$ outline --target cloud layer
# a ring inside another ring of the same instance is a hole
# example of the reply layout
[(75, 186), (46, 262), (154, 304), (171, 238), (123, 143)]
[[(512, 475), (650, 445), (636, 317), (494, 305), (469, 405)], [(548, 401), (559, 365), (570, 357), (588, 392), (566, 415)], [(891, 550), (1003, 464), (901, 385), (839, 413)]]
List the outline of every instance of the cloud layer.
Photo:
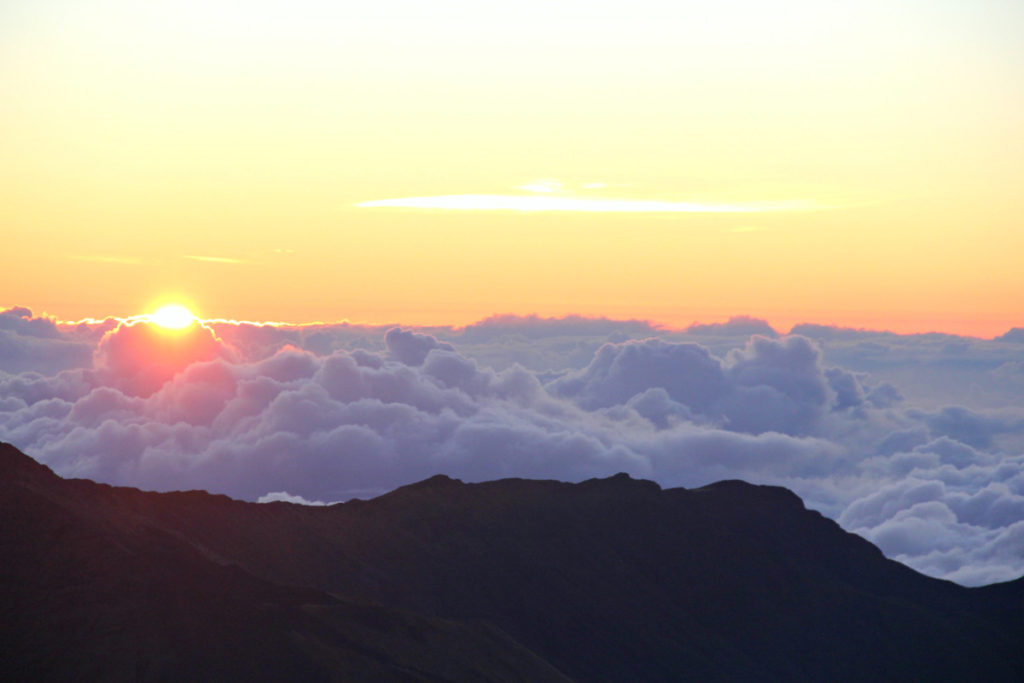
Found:
[[(997, 409), (909, 401), (892, 377), (921, 375), (954, 357), (986, 391), (1005, 391), (1021, 380), (1007, 356), (1019, 358), (1024, 346), (1014, 341), (888, 337), (824, 328), (781, 337), (761, 321), (739, 318), (730, 323), (671, 334), (634, 321), (497, 317), (462, 330), (369, 328), (348, 325), (301, 327), (219, 324), (172, 335), (143, 323), (63, 326), (15, 308), (0, 315), (0, 439), (10, 441), (62, 474), (157, 490), (200, 488), (253, 500), (334, 501), (373, 495), (441, 472), (471, 481), (513, 476), (576, 480), (623, 471), (670, 486), (696, 486), (727, 477), (790, 486), (814, 507), (879, 545), (889, 555), (927, 573), (972, 585), (1019, 577), (1024, 571), (1024, 411), (1019, 402)], [(862, 367), (885, 353), (894, 358), (888, 372), (868, 373)], [(828, 353), (834, 347), (852, 361), (841, 368)]]

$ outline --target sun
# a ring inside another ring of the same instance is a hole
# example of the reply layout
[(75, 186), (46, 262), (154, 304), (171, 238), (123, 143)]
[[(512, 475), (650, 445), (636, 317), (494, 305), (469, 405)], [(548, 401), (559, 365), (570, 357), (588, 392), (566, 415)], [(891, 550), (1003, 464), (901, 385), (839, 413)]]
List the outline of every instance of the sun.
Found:
[(186, 307), (176, 304), (164, 306), (152, 313), (148, 315), (148, 321), (163, 328), (174, 329), (183, 329), (195, 323), (197, 319)]

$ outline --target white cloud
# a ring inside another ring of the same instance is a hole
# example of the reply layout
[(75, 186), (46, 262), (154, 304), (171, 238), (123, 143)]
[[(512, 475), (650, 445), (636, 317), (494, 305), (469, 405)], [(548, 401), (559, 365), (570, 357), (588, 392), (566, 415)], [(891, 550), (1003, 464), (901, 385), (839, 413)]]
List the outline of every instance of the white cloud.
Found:
[(545, 178), (532, 181), (518, 187), (518, 189), (530, 192), (547, 194), (561, 190), (563, 186), (561, 182), (555, 179), (549, 178)]
[[(304, 328), (220, 323), (182, 337), (152, 337), (144, 325), (60, 326), (18, 308), (0, 328), (39, 357), (43, 372), (0, 372), (0, 436), (64, 474), (157, 490), (202, 488), (251, 500), (331, 501), (370, 496), (441, 472), (470, 481), (512, 476), (577, 480), (624, 471), (670, 486), (697, 486), (728, 477), (788, 486), (822, 512), (880, 545), (886, 553), (928, 573), (972, 584), (1024, 574), (1024, 448), (1024, 411), (1018, 403), (995, 411), (945, 405), (923, 409), (903, 400), (892, 385), (829, 363), (830, 341), (744, 335), (767, 326), (747, 318), (690, 333), (662, 331), (637, 321), (496, 318), (462, 330), (381, 329), (338, 324)], [(62, 369), (46, 366), (53, 343), (89, 350), (90, 366)], [(930, 341), (899, 337), (888, 342), (905, 367), (914, 367), (914, 344), (928, 357), (936, 347)], [(973, 343), (967, 354), (984, 360), (987, 349)], [(987, 364), (978, 361), (975, 377), (984, 382)]]
[(246, 260), (232, 257), (205, 255), (185, 255), (184, 258), (201, 262), (225, 264), (239, 264), (246, 263)]
[(716, 203), (560, 196), (553, 196), (543, 193), (539, 196), (536, 188), (531, 188), (532, 195), (468, 194), (397, 198), (365, 201), (355, 205), (361, 208), (386, 208), (452, 210), (547, 212), (654, 213), (745, 213), (822, 210), (829, 207), (808, 200), (786, 200), (770, 202)]
[(313, 506), (323, 506), (332, 504), (319, 501), (311, 501), (306, 499), (301, 496), (295, 495), (282, 491), (276, 491), (261, 496), (257, 499), (256, 503), (264, 503), (283, 502)]

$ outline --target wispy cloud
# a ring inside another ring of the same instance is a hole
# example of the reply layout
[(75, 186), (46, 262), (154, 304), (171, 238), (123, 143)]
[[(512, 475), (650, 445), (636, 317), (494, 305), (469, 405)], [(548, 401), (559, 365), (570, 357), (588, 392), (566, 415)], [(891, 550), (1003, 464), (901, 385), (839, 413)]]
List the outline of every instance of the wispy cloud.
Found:
[(361, 208), (386, 208), (475, 211), (571, 212), (620, 213), (747, 213), (821, 210), (829, 207), (809, 200), (791, 200), (756, 202), (712, 203), (608, 198), (593, 198), (558, 196), (486, 194), (459, 194), (434, 196), (395, 198), (367, 201), (355, 205)]
[(548, 178), (531, 181), (516, 188), (518, 189), (534, 193), (540, 193), (549, 194), (563, 189), (563, 184), (556, 179)]
[(242, 259), (226, 257), (203, 255), (185, 255), (184, 258), (203, 262), (229, 264), (240, 264), (248, 262)]

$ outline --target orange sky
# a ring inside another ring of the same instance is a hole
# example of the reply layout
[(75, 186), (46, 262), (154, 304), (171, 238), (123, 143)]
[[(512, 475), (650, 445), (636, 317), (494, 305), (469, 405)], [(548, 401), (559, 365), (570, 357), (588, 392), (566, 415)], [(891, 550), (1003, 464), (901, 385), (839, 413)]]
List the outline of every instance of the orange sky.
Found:
[(461, 325), (494, 313), (581, 314), (650, 319), (677, 327), (743, 313), (765, 318), (782, 330), (804, 321), (908, 331), (938, 330), (992, 336), (1024, 322), (1024, 161), (1024, 10), (1017, 2), (861, 2), (848, 7), (817, 2), (631, 3), (604, 8), (577, 1), (490, 3), (386, 1), (357, 8), (310, 2), (12, 2), (0, 10), (0, 117), (5, 142), (0, 148), (0, 305), (23, 305), (67, 319), (137, 314), (159, 302), (181, 299), (205, 316), (295, 322), (342, 319)]

